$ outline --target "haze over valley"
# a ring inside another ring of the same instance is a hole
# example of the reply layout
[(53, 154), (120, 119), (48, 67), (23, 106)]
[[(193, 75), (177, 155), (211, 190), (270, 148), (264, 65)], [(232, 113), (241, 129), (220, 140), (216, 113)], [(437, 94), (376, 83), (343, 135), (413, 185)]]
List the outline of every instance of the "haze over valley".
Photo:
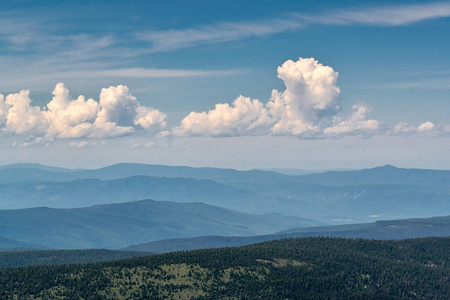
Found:
[(300, 1), (296, 0), (122, 1), (91, 0), (67, 1), (0, 0), (0, 299), (312, 299), (450, 299), (450, 0)]
[[(21, 247), (43, 249), (73, 249), (100, 248), (119, 249), (145, 243), (177, 238), (191, 238), (205, 236), (250, 236), (269, 235), (281, 231), (296, 228), (310, 228), (303, 234), (317, 235), (317, 226), (363, 223), (372, 223), (379, 220), (422, 218), (450, 215), (450, 171), (411, 169), (403, 169), (388, 165), (370, 169), (346, 171), (329, 171), (315, 174), (299, 175), (287, 175), (276, 172), (259, 170), (243, 171), (228, 169), (182, 167), (136, 164), (121, 164), (90, 170), (57, 168), (34, 164), (14, 164), (0, 167), (0, 196), (2, 200), (0, 214), (1, 248)], [(409, 233), (403, 237), (442, 235), (446, 229), (437, 228), (428, 232), (414, 226)], [(397, 237), (395, 230), (383, 234), (378, 233), (364, 237), (388, 238)], [(337, 231), (332, 227), (324, 227), (321, 232)], [(347, 237), (360, 237), (357, 233), (346, 233)], [(205, 247), (212, 246), (205, 242)]]

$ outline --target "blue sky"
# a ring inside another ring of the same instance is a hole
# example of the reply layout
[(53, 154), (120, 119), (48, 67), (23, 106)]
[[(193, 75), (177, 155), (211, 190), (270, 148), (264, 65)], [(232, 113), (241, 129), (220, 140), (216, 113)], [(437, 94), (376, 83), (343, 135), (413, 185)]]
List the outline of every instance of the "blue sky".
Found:
[(309, 169), (368, 167), (388, 163), (405, 167), (450, 168), (448, 155), (450, 128), (450, 2), (422, 1), (233, 1), (47, 1), (0, 1), (0, 102), (0, 163), (27, 161), (80, 167), (97, 166), (124, 161), (238, 168), (289, 167)]

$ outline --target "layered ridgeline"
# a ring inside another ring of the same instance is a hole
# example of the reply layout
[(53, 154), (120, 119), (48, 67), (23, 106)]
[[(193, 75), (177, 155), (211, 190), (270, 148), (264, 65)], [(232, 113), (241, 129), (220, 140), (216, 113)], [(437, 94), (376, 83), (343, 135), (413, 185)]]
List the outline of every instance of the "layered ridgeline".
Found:
[(7, 183), (33, 181), (66, 181), (78, 179), (94, 178), (105, 180), (109, 180), (130, 177), (139, 175), (144, 176), (165, 177), (174, 178), (179, 177), (212, 180), (221, 183), (244, 182), (261, 182), (284, 181), (292, 176), (285, 175), (275, 172), (257, 170), (243, 171), (239, 171), (231, 169), (209, 168), (198, 168), (179, 166), (149, 165), (143, 164), (123, 163), (102, 168), (90, 170), (74, 170), (52, 167), (36, 164), (15, 164), (0, 166), (0, 183)]
[(236, 236), (232, 237), (216, 236), (208, 236), (189, 238), (170, 239), (151, 242), (128, 247), (124, 250), (137, 251), (146, 251), (154, 253), (160, 253), (200, 249), (242, 246), (272, 240), (303, 237), (332, 237), (353, 238), (376, 239), (386, 240), (393, 239), (406, 239), (422, 237), (450, 237), (450, 216), (429, 218), (385, 221), (379, 221), (372, 223), (343, 225), (314, 227), (292, 229), (285, 231), (268, 235), (250, 236)]
[(429, 186), (448, 186), (450, 182), (450, 170), (433, 170), (397, 168), (390, 165), (369, 169), (345, 171), (330, 171), (316, 174), (296, 175), (289, 175), (271, 171), (256, 170), (242, 171), (226, 169), (202, 167), (198, 168), (191, 167), (122, 163), (106, 167), (91, 170), (51, 167), (38, 164), (13, 164), (0, 166), (0, 183), (6, 183), (32, 181), (65, 181), (77, 179), (94, 178), (108, 180), (129, 177), (138, 175), (147, 176), (176, 178), (176, 177), (212, 180), (221, 183), (236, 183), (240, 182), (267, 183), (292, 182), (301, 182), (332, 186), (340, 186), (370, 184), (424, 185)]
[(0, 243), (5, 240), (6, 246), (0, 244), (0, 248), (13, 247), (68, 249), (103, 248), (117, 249), (141, 243), (170, 238), (191, 237), (209, 235), (223, 235), (228, 236), (266, 234), (291, 228), (309, 226), (318, 223), (311, 220), (293, 217), (287, 217), (276, 215), (252, 215), (201, 203), (181, 203), (144, 200), (117, 204), (101, 205), (83, 208), (69, 209), (36, 208), (0, 211)]
[(298, 215), (297, 211), (305, 210), (308, 205), (298, 200), (293, 200), (286, 197), (276, 197), (261, 195), (257, 193), (224, 185), (210, 180), (203, 180), (188, 178), (176, 178), (141, 176), (135, 176), (126, 178), (111, 180), (87, 179), (59, 182), (54, 181), (32, 182), (24, 182), (5, 184), (0, 185), (0, 209), (13, 209), (43, 206), (57, 208), (74, 208), (101, 204), (122, 203), (136, 200), (153, 199), (162, 201), (189, 202), (201, 202), (250, 213), (276, 213), (292, 211)]
[(407, 299), (450, 299), (449, 238), (434, 238), (393, 241), (359, 240), (328, 238), (303, 238), (274, 241), (236, 248), (226, 248), (155, 255), (111, 262), (55, 266), (41, 266), (0, 269), (0, 297), (7, 299), (153, 299), (228, 299), (232, 298), (249, 299)]
[(269, 235), (247, 236), (205, 236), (201, 237), (168, 239), (146, 243), (128, 247), (124, 251), (90, 250), (35, 250), (19, 248), (0, 250), (0, 267), (34, 265), (75, 263), (111, 260), (150, 253), (160, 253), (211, 248), (232, 247), (246, 245), (265, 241), (289, 238), (318, 236), (375, 239), (402, 239), (422, 237), (450, 237), (450, 216), (424, 219), (416, 219), (385, 221), (379, 221), (374, 223), (301, 228), (294, 229)]
[(356, 171), (336, 171), (298, 176), (292, 176), (274, 172), (254, 170), (250, 171), (241, 171), (211, 168), (197, 168), (131, 164), (121, 164), (94, 170), (77, 170), (63, 169), (30, 164), (4, 166), (0, 168), (0, 209), (7, 209), (43, 206), (63, 208), (71, 208), (97, 204), (118, 203), (146, 199), (182, 202), (201, 202), (253, 214), (276, 213), (289, 216), (306, 217), (328, 223), (351, 222), (369, 222), (374, 220), (425, 217), (450, 214), (450, 171), (410, 169), (402, 169), (388, 166)]

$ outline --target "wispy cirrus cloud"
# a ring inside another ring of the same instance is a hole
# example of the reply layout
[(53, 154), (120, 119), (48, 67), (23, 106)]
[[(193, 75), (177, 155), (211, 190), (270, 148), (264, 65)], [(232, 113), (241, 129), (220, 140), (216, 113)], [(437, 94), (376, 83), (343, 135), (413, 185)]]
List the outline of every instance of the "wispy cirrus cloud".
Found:
[(172, 51), (183, 48), (193, 47), (199, 45), (219, 43), (239, 40), (251, 37), (261, 37), (299, 28), (302, 24), (295, 19), (289, 20), (274, 19), (262, 22), (245, 22), (231, 23), (225, 22), (191, 28), (177, 30), (157, 31), (146, 31), (137, 33), (136, 37), (142, 40), (151, 42), (153, 46), (151, 52)]
[(432, 19), (450, 17), (450, 2), (434, 2), (436, 3), (416, 4), (409, 4), (393, 6), (375, 7), (371, 7), (360, 9), (334, 10), (324, 13), (314, 15), (300, 14), (296, 14), (296, 16), (310, 23), (326, 24), (333, 25), (344, 25), (363, 24), (377, 26), (401, 26)]
[(0, 90), (22, 89), (24, 87), (38, 90), (42, 86), (71, 79), (79, 80), (92, 79), (104, 80), (118, 78), (174, 78), (208, 76), (228, 76), (242, 71), (240, 70), (209, 70), (141, 67), (141, 58), (150, 52), (148, 47), (138, 47), (126, 37), (111, 33), (82, 33), (71, 31), (69, 25), (66, 33), (56, 30), (55, 21), (44, 18), (23, 18), (17, 13), (6, 14), (0, 12), (0, 59), (1, 63), (0, 82)]
[(437, 90), (450, 90), (450, 76), (441, 76), (439, 77), (419, 79), (411, 79), (407, 81), (391, 82), (370, 87), (375, 88), (383, 88), (404, 89), (413, 89), (420, 88), (418, 89)]
[(69, 72), (63, 72), (54, 74), (55, 77), (62, 78), (127, 78), (167, 78), (190, 77), (205, 76), (228, 75), (235, 74), (242, 71), (238, 70), (220, 70), (216, 71), (202, 70), (173, 69), (138, 68), (118, 68), (120, 69), (100, 70), (92, 70)]
[(379, 7), (371, 7), (331, 10), (314, 14), (293, 13), (283, 18), (260, 21), (238, 22), (234, 23), (226, 22), (217, 23), (189, 28), (162, 31), (154, 30), (138, 32), (135, 36), (141, 40), (150, 42), (152, 45), (151, 52), (157, 52), (174, 51), (179, 49), (240, 40), (253, 37), (263, 37), (283, 32), (305, 28), (314, 24), (331, 25), (354, 25), (363, 24), (371, 26), (399, 26), (411, 24), (427, 20), (450, 17), (450, 2), (435, 2), (437, 3), (394, 5)]
[(44, 73), (34, 72), (30, 72), (23, 74), (18, 78), (0, 75), (3, 85), (8, 84), (13, 86), (20, 82), (35, 81), (35, 82), (50, 81), (59, 81), (67, 79), (74, 79), (105, 78), (109, 79), (114, 78), (181, 78), (207, 76), (223, 76), (234, 75), (245, 71), (243, 70), (201, 70), (179, 69), (167, 69), (145, 68), (122, 68), (102, 70), (88, 68), (75, 68), (74, 70), (66, 71), (62, 71), (56, 70)]
[[(5, 90), (24, 87), (37, 89), (41, 86), (50, 83), (58, 82), (70, 79), (83, 79), (146, 78), (178, 78), (208, 76), (229, 76), (243, 71), (241, 70), (229, 70), (180, 69), (133, 67), (123, 67), (130, 64), (136, 65), (142, 55), (148, 53), (148, 49), (127, 48), (121, 44), (120, 39), (111, 35), (101, 36), (82, 34), (62, 36), (53, 35), (49, 33), (45, 35), (37, 29), (35, 37), (24, 37), (23, 41), (19, 41), (19, 34), (12, 29), (8, 30), (0, 28), (0, 57), (1, 61), (0, 84), (0, 89)], [(5, 32), (2, 40), (2, 30)], [(34, 40), (39, 36), (39, 41)], [(42, 44), (42, 40), (47, 41)], [(22, 50), (23, 46), (26, 50)], [(29, 53), (21, 53), (25, 51)]]

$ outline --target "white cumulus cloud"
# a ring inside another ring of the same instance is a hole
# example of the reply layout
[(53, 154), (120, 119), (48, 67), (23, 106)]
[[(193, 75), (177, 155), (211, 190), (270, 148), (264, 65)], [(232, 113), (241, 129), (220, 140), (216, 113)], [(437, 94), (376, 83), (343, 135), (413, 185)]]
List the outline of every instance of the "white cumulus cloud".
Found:
[(213, 136), (266, 135), (290, 135), (302, 138), (339, 138), (350, 135), (356, 135), (366, 137), (379, 134), (400, 135), (446, 135), (450, 133), (450, 126), (438, 125), (428, 122), (417, 126), (404, 123), (391, 126), (369, 118), (371, 107), (363, 102), (353, 105), (351, 114), (347, 116), (338, 116), (340, 109), (340, 90), (337, 84), (339, 74), (332, 67), (323, 65), (313, 58), (300, 58), (296, 61), (288, 60), (277, 69), (278, 76), (284, 83), (286, 87), (284, 91), (273, 90), (270, 100), (265, 103), (242, 96), (237, 97), (231, 104), (225, 103), (216, 104), (214, 109), (201, 112), (192, 112), (182, 120), (180, 125), (169, 131), (160, 132), (159, 137), (171, 135), (180, 136)]
[(435, 125), (431, 122), (425, 122), (418, 126), (418, 131), (421, 132), (429, 132), (433, 130), (434, 128), (435, 130)]
[(288, 60), (277, 69), (279, 78), (283, 80), (286, 87), (285, 92), (280, 92), (275, 89), (272, 93), (272, 98), (267, 105), (270, 114), (276, 122), (271, 130), (273, 134), (280, 135), (299, 135), (307, 136), (314, 135), (320, 131), (319, 121), (323, 118), (335, 114), (339, 109), (339, 97), (340, 91), (337, 85), (338, 73), (334, 71), (331, 67), (323, 65), (313, 58), (301, 58), (297, 61)]
[(418, 125), (409, 124), (405, 122), (401, 122), (397, 124), (387, 131), (387, 134), (392, 135), (416, 136), (446, 136), (450, 135), (450, 125), (444, 124), (435, 124), (429, 121), (428, 121)]
[[(141, 105), (125, 85), (120, 85), (102, 89), (98, 101), (81, 96), (73, 99), (63, 83), (58, 83), (53, 92), (53, 98), (43, 107), (33, 106), (28, 91), (24, 90), (18, 93), (5, 96), (0, 94), (0, 135), (15, 135), (24, 137), (26, 141), (15, 146), (45, 145), (57, 138), (109, 138), (143, 132), (156, 137), (183, 136), (211, 136), (215, 137), (253, 135), (288, 135), (306, 139), (321, 138), (339, 138), (350, 135), (368, 137), (379, 134), (425, 136), (449, 136), (450, 126), (428, 122), (417, 125), (413, 125), (403, 122), (390, 126), (368, 117), (372, 107), (364, 103), (358, 103), (353, 106), (350, 115), (340, 115), (340, 90), (337, 84), (339, 74), (332, 67), (321, 64), (313, 58), (300, 58), (296, 61), (288, 60), (277, 69), (278, 76), (284, 83), (285, 87), (283, 91), (273, 90), (270, 99), (266, 102), (242, 96), (237, 97), (232, 103), (218, 103), (210, 111), (192, 112), (182, 119), (180, 125), (166, 130), (166, 115), (157, 109)], [(70, 146), (78, 148), (93, 144), (85, 142), (73, 142)], [(154, 147), (149, 142), (145, 147)]]
[(353, 134), (359, 134), (364, 136), (368, 136), (380, 133), (382, 127), (379, 121), (371, 119), (367, 120), (367, 116), (371, 109), (367, 104), (363, 103), (357, 103), (352, 108), (353, 112), (345, 121), (340, 117), (335, 117), (330, 127), (324, 129), (324, 134), (328, 136), (339, 137), (346, 135)]
[(29, 91), (24, 90), (18, 93), (7, 95), (2, 106), (6, 108), (6, 121), (2, 130), (5, 132), (20, 134), (33, 134), (37, 135), (44, 134), (47, 126), (47, 124), (40, 107), (36, 107), (30, 106), (31, 100), (29, 96)]
[(208, 112), (192, 112), (181, 121), (181, 125), (173, 129), (173, 133), (180, 136), (187, 135), (200, 135), (223, 136), (229, 136), (250, 134), (258, 127), (267, 123), (269, 119), (267, 111), (259, 100), (253, 100), (247, 97), (239, 96), (232, 105), (226, 104), (216, 104), (215, 109)]
[(32, 106), (28, 90), (6, 96), (0, 95), (0, 130), (5, 134), (21, 135), (33, 140), (25, 143), (30, 144), (34, 141), (50, 141), (56, 138), (105, 138), (119, 136), (133, 133), (137, 130), (158, 130), (166, 127), (166, 115), (158, 110), (150, 107), (141, 106), (137, 99), (132, 95), (127, 87), (122, 85), (102, 89), (99, 102), (92, 99), (86, 100), (84, 96), (80, 96), (76, 99), (72, 99), (68, 90), (63, 83), (58, 83), (53, 92), (53, 99), (43, 108), (36, 106)]
[[(296, 61), (288, 60), (277, 69), (278, 77), (284, 82), (286, 89), (281, 92), (273, 89), (271, 98), (266, 104), (240, 95), (232, 104), (216, 104), (215, 109), (205, 112), (192, 112), (182, 120), (180, 125), (172, 130), (173, 135), (193, 135), (216, 136), (249, 135), (269, 134), (278, 135), (292, 135), (304, 138), (315, 138), (324, 136), (324, 124), (326, 120), (336, 115), (340, 108), (339, 101), (340, 90), (337, 85), (338, 73), (328, 66), (323, 65), (313, 58), (301, 58)], [(327, 135), (340, 136), (344, 134), (364, 134), (377, 131), (380, 125), (376, 120), (366, 120), (368, 109), (364, 106), (358, 106), (353, 114), (348, 120), (334, 119), (333, 124), (334, 130), (329, 129)]]

